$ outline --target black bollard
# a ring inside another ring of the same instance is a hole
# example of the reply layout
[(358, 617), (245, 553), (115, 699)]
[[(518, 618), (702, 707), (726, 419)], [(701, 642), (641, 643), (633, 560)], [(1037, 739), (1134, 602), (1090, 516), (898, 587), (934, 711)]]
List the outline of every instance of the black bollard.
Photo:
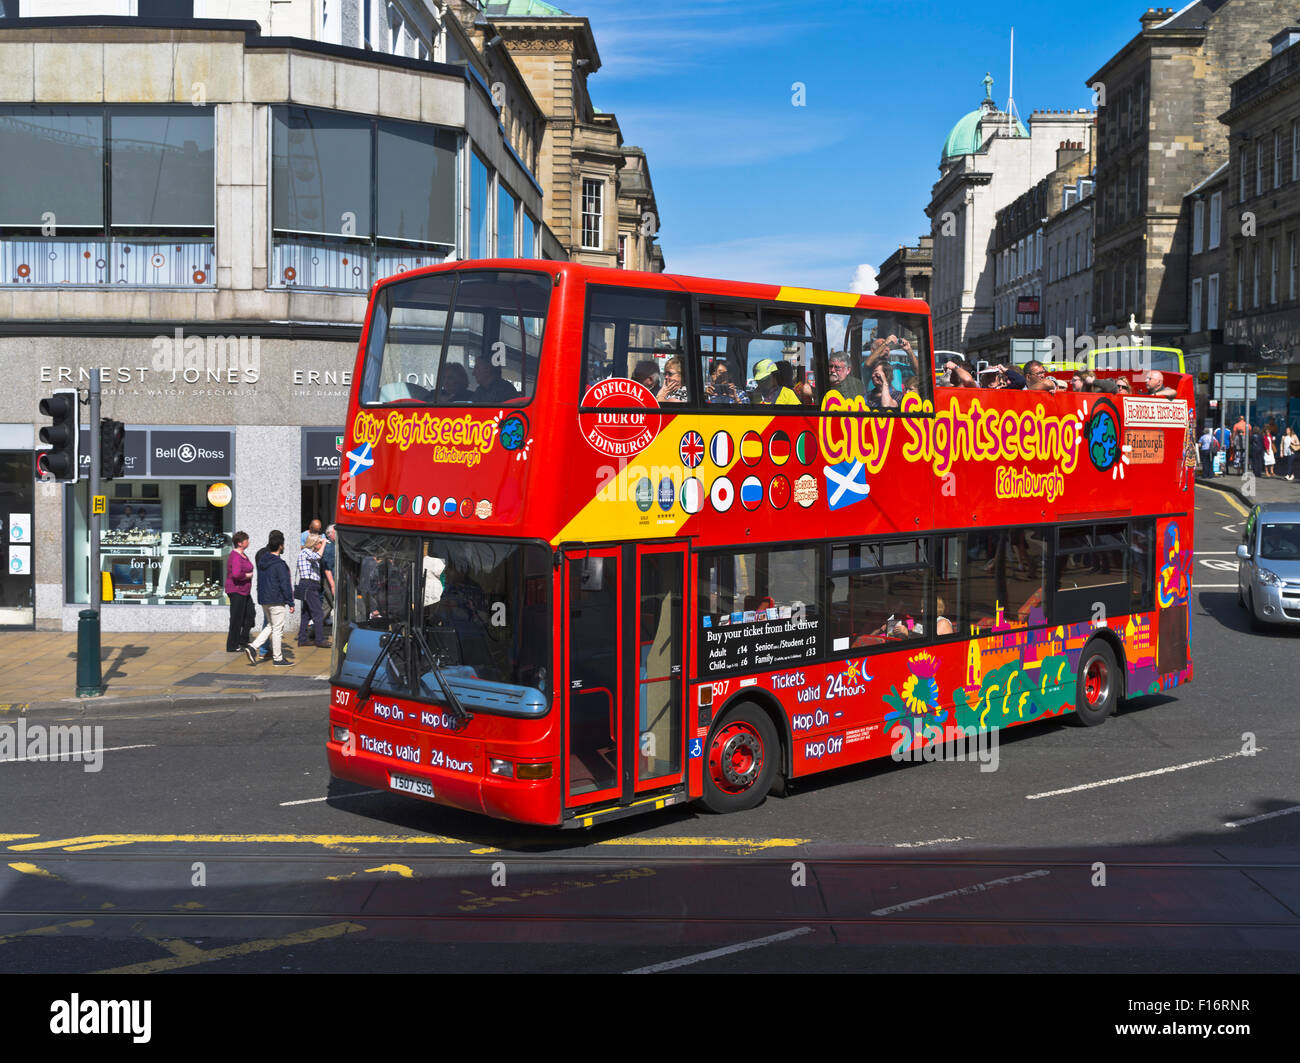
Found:
[(77, 686), (76, 693), (78, 697), (91, 697), (102, 696), (103, 692), (101, 665), (100, 620), (99, 613), (92, 609), (79, 611), (77, 658)]

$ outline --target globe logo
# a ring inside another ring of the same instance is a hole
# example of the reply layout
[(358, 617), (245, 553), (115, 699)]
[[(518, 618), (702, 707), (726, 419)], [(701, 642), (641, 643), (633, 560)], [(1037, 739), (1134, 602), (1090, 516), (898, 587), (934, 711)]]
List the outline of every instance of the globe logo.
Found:
[(516, 412), (511, 414), (502, 420), (498, 428), (500, 442), (503, 448), (508, 451), (517, 451), (522, 447), (526, 439), (528, 426), (524, 415)]
[(1110, 469), (1116, 462), (1120, 454), (1118, 427), (1114, 410), (1103, 406), (1098, 406), (1090, 418), (1085, 429), (1085, 442), (1087, 446), (1089, 458), (1096, 469), (1103, 471)]

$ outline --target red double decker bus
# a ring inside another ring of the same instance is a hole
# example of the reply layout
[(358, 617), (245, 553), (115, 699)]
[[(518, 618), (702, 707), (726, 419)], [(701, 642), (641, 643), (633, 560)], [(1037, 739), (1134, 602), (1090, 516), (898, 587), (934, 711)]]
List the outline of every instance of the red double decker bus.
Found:
[(575, 826), (691, 800), (720, 812), (750, 808), (787, 779), (1070, 713), (1085, 725), (1102, 723), (1122, 697), (1169, 689), (1191, 678), (1188, 616), (1195, 455), (1187, 453), (1193, 380), (1166, 373), (1176, 398), (1123, 394), (936, 388), (928, 307), (914, 301), (529, 261), (483, 260), (402, 273), (375, 287), (356, 363), (338, 501), (338, 592), (328, 755), (334, 776), (520, 822)]

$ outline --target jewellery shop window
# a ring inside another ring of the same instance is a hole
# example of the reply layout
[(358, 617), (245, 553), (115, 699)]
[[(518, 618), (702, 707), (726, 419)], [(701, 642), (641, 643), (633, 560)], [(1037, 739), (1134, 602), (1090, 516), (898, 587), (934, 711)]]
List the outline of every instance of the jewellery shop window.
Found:
[(107, 511), (101, 518), (100, 551), (104, 602), (162, 605), (183, 604), (227, 605), (224, 588), (227, 557), (231, 548), (233, 493), (229, 483), (204, 481), (115, 482), (108, 486)]

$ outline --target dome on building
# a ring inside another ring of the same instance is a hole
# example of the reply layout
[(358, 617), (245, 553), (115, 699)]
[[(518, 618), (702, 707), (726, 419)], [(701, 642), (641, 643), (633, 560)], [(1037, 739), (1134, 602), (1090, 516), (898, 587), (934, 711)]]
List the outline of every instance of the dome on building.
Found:
[[(985, 97), (980, 107), (963, 116), (952, 128), (944, 142), (941, 158), (941, 164), (955, 157), (978, 152), (986, 139), (982, 124), (989, 117), (1005, 122), (1005, 116), (1000, 114), (991, 96), (992, 76), (987, 74), (984, 80)], [(1025, 126), (1017, 119), (1015, 123), (1015, 136), (1025, 137), (1029, 135)]]

